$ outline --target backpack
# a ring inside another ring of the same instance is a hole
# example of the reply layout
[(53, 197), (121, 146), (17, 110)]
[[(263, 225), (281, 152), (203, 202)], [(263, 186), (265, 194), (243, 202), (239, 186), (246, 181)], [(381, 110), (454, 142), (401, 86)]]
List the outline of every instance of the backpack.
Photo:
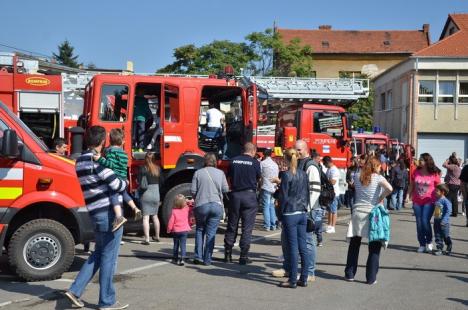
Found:
[(304, 165), (304, 171), (308, 171), (306, 170), (312, 165), (313, 165), (318, 169), (320, 176), (321, 190), (319, 198), (319, 204), (323, 207), (329, 207), (334, 200), (335, 198), (335, 194), (333, 185), (331, 183), (324, 172), (323, 171), (319, 164), (315, 163), (311, 158), (308, 158), (306, 163)]

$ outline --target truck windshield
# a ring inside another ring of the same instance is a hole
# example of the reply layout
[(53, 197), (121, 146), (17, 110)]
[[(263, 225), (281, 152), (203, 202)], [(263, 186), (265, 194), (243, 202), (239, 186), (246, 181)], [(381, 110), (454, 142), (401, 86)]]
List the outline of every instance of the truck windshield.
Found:
[(342, 137), (343, 131), (343, 118), (341, 114), (336, 112), (314, 112), (314, 127), (313, 129), (315, 133), (324, 133), (334, 137)]
[(0, 103), (0, 107), (10, 116), (12, 120), (18, 124), (26, 133), (28, 135), (39, 145), (44, 152), (46, 152), (49, 150), (43, 141), (38, 138), (24, 123), (24, 122), (15, 115), (10, 109), (6, 108), (5, 104)]

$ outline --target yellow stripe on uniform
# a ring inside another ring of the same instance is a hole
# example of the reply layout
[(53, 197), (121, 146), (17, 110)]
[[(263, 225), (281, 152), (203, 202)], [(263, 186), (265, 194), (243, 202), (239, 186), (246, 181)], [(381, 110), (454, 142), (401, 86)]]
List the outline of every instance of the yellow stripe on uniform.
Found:
[(12, 200), (17, 198), (22, 195), (22, 191), (23, 191), (22, 187), (0, 187), (0, 199), (7, 200)]
[(164, 167), (162, 168), (167, 169), (171, 169), (176, 168), (176, 165), (164, 165)]

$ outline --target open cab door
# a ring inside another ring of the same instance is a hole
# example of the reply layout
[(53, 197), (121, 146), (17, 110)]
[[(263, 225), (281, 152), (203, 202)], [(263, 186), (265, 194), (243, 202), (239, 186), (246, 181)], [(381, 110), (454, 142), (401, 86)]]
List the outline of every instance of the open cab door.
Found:
[(257, 118), (258, 120), (257, 105), (258, 102), (257, 97), (257, 87), (255, 84), (251, 84), (245, 91), (244, 96), (244, 116), (243, 114), (245, 132), (244, 130), (244, 143), (249, 142), (253, 142), (256, 146), (257, 140)]

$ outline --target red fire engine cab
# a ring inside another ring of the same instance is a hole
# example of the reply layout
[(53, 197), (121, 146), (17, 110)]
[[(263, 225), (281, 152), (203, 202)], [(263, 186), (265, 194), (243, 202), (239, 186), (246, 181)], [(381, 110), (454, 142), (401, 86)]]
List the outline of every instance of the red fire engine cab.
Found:
[[(254, 139), (253, 133), (256, 126), (256, 109), (252, 87), (241, 87), (234, 77), (228, 75), (224, 78), (202, 77), (158, 76), (130, 75), (126, 76), (110, 75), (95, 75), (85, 88), (83, 114), (79, 122), (82, 130), (94, 125), (104, 126), (108, 131), (114, 128), (121, 128), (125, 134), (124, 148), (129, 158), (130, 190), (137, 190), (136, 178), (147, 152), (154, 152), (163, 171), (164, 181), (161, 185), (161, 191), (164, 202), (161, 210), (163, 222), (167, 222), (171, 211), (171, 202), (177, 194), (191, 195), (190, 186), (194, 171), (204, 166), (203, 155), (207, 152), (214, 152), (219, 156), (219, 167), (226, 168), (229, 159), (241, 153), (243, 144)], [(145, 149), (140, 149), (135, 144), (134, 134), (135, 126), (134, 118), (135, 110), (135, 100), (139, 96), (145, 99), (150, 108), (152, 116), (148, 122), (144, 132)], [(206, 112), (212, 104), (224, 114), (223, 134), (217, 136), (207, 130)], [(72, 149), (72, 153), (79, 153), (81, 150)], [(75, 142), (74, 146), (80, 145)]]
[[(340, 185), (340, 192), (344, 193), (346, 186), (345, 178), (346, 174), (346, 169), (349, 165), (351, 156), (350, 144), (351, 140), (351, 123), (355, 116), (346, 113), (345, 108), (360, 98), (366, 98), (369, 93), (368, 80), (360, 79), (330, 79), (296, 78), (251, 77), (248, 82), (257, 89), (259, 121), (258, 119), (257, 141), (267, 141), (263, 146), (271, 147), (272, 144), (282, 150), (294, 146), (296, 139), (304, 139), (308, 144), (309, 149), (317, 151), (322, 156), (330, 156), (341, 172)], [(270, 126), (274, 124), (275, 132), (274, 145), (260, 129), (263, 126)]]

